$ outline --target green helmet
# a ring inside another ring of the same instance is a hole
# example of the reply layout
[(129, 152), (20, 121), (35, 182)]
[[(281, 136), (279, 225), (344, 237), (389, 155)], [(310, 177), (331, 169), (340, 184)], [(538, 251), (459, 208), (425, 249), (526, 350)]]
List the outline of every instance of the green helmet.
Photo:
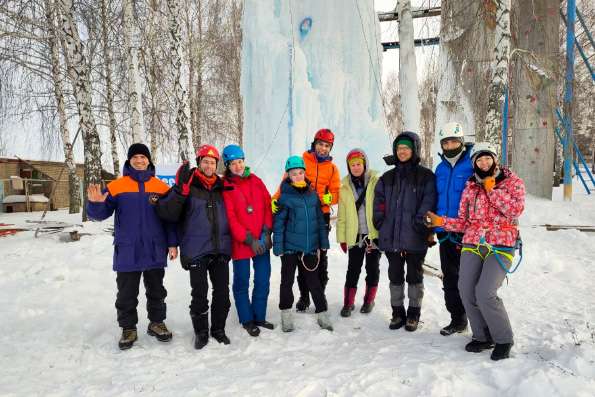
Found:
[(301, 168), (305, 170), (305, 164), (302, 158), (302, 157), (293, 155), (295, 156), (290, 156), (287, 160), (285, 166), (285, 171), (287, 172), (292, 169), (299, 168)]

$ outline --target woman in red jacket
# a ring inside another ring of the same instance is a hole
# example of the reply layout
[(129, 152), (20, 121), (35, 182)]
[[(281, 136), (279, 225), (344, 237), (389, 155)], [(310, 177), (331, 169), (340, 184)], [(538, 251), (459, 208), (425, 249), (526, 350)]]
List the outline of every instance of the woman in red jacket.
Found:
[(458, 288), (473, 332), (472, 341), (464, 348), (471, 353), (494, 348), (490, 359), (497, 360), (508, 358), (513, 342), (513, 333), (505, 307), (497, 292), (506, 276), (513, 258), (514, 248), (519, 237), (518, 220), (524, 209), (525, 197), (525, 189), (524, 182), (510, 170), (499, 165), (496, 149), (490, 143), (476, 143), (472, 150), (471, 158), (474, 174), (467, 182), (462, 195), (457, 218), (440, 217), (428, 211), (428, 223), (435, 227), (440, 225), (445, 231), (464, 232)]
[[(236, 145), (229, 145), (223, 149), (223, 158), (226, 169), (225, 174), (226, 188), (223, 194), (232, 236), (233, 282), (232, 288), (236, 307), (240, 322), (249, 334), (254, 337), (259, 335), (260, 331), (259, 327), (273, 329), (274, 325), (266, 321), (266, 312), (271, 270), (270, 257), (272, 221), (271, 198), (269, 192), (260, 178), (250, 172), (249, 167), (245, 166), (243, 149)], [(254, 283), (251, 301), (249, 297), (250, 265), (251, 258), (254, 268)]]

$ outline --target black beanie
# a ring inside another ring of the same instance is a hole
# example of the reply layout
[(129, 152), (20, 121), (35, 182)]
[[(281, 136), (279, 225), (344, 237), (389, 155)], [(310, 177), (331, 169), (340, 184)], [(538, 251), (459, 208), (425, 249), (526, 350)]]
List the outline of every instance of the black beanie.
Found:
[(134, 143), (129, 147), (128, 152), (127, 159), (129, 160), (135, 155), (139, 155), (137, 154), (143, 155), (148, 158), (149, 162), (152, 163), (151, 156), (150, 152), (147, 146), (141, 143)]

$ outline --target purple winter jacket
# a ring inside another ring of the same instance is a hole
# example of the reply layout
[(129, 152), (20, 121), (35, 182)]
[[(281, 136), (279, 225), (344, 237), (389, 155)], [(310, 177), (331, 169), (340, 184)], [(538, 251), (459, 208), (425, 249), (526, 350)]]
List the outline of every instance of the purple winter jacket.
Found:
[(155, 210), (155, 198), (165, 194), (170, 187), (155, 177), (155, 169), (151, 166), (147, 171), (139, 171), (132, 168), (127, 161), (123, 170), (123, 176), (109, 183), (105, 191), (109, 192), (106, 201), (101, 203), (87, 202), (87, 211), (89, 218), (96, 220), (105, 220), (115, 212), (114, 223), (114, 246), (113, 271), (124, 272), (141, 271), (167, 267), (168, 247), (174, 247), (178, 246), (175, 225), (161, 220)]

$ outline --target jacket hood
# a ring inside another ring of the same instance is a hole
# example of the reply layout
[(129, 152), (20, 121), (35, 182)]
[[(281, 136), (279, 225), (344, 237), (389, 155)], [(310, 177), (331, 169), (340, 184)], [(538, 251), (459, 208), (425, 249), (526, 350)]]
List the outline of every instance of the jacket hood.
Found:
[(421, 162), (420, 154), (421, 148), (421, 142), (418, 134), (414, 132), (410, 131), (404, 131), (398, 135), (393, 142), (392, 147), (392, 154), (384, 157), (385, 163), (388, 165), (395, 165), (399, 162), (396, 153), (397, 146), (397, 142), (402, 138), (406, 138), (410, 139), (413, 143), (413, 152), (411, 160), (410, 160), (412, 164), (416, 165)]
[(151, 177), (155, 176), (155, 168), (151, 162), (146, 170), (140, 171), (135, 169), (131, 166), (129, 161), (127, 160), (123, 167), (123, 176), (129, 176), (133, 179), (137, 181), (142, 182), (149, 180)]
[(360, 152), (363, 154), (365, 163), (364, 166), (364, 174), (366, 174), (369, 169), (369, 162), (367, 154), (363, 149), (359, 148), (354, 148), (347, 153), (346, 158), (347, 171), (351, 176), (351, 171), (350, 171), (348, 159), (351, 154), (355, 152)]

